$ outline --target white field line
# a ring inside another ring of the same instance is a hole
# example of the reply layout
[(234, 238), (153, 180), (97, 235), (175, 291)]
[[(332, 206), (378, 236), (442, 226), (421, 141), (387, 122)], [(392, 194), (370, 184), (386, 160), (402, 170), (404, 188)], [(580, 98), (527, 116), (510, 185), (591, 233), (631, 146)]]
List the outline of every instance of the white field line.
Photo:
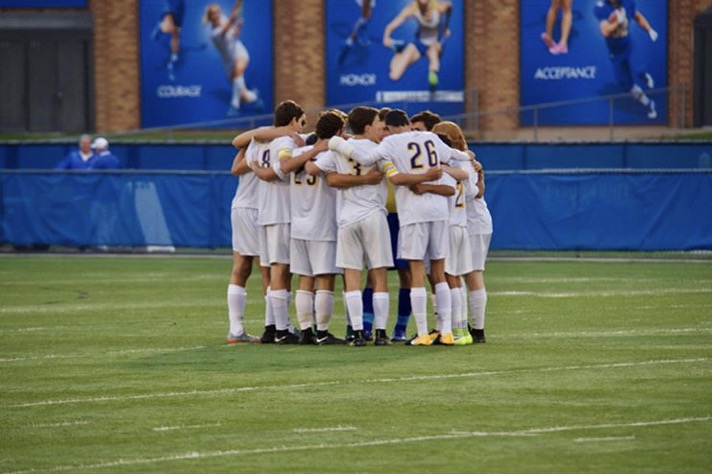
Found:
[(592, 370), (635, 367), (666, 364), (685, 364), (707, 362), (709, 358), (695, 358), (691, 359), (673, 359), (615, 363), (542, 368), (471, 372), (456, 374), (444, 374), (375, 379), (355, 382), (351, 380), (278, 385), (241, 387), (206, 390), (195, 390), (120, 396), (109, 396), (47, 400), (9, 405), (8, 408), (26, 408), (40, 406), (62, 405), (104, 402), (122, 402), (132, 400), (147, 400), (167, 398), (199, 396), (210, 396), (260, 390), (291, 390), (301, 388), (307, 388), (342, 385), (349, 385), (355, 383), (396, 383), (400, 382), (449, 379), (530, 373), (546, 373), (562, 371)]
[(565, 298), (594, 297), (596, 298), (618, 296), (659, 296), (681, 294), (701, 294), (712, 293), (712, 288), (661, 288), (653, 290), (633, 290), (599, 291), (595, 290), (585, 291), (558, 292), (534, 291), (506, 291), (488, 292), (488, 296), (529, 296), (543, 298)]
[(35, 424), (31, 425), (32, 428), (43, 428), (64, 427), (73, 426), (86, 425), (92, 423), (89, 421), (80, 420), (76, 421), (67, 421), (55, 423)]
[[(204, 349), (209, 346), (194, 346), (192, 347), (166, 348), (150, 348), (132, 349), (117, 351), (111, 351), (101, 352), (101, 355), (112, 356), (158, 353), (162, 354), (166, 353), (200, 349)], [(55, 355), (49, 354), (41, 356), (17, 357), (0, 358), (0, 363), (19, 362), (39, 360), (77, 359), (76, 358), (83, 359), (95, 355), (91, 353), (83, 353), (81, 354), (75, 354)]]
[(577, 438), (573, 441), (579, 443), (600, 442), (623, 441), (633, 440), (637, 438), (634, 436), (612, 436), (608, 437), (601, 437), (581, 438)]
[(210, 427), (218, 427), (222, 425), (219, 423), (213, 423), (211, 424), (188, 425), (180, 426), (165, 426), (157, 427), (153, 428), (153, 431), (160, 432), (173, 431), (191, 429), (198, 429)]
[(358, 428), (351, 426), (342, 426), (340, 425), (335, 427), (311, 428), (297, 428), (293, 430), (294, 432), (301, 433), (324, 432), (354, 431)]
[(22, 474), (36, 472), (50, 472), (73, 471), (146, 465), (177, 461), (203, 459), (233, 456), (241, 456), (261, 454), (272, 454), (292, 452), (359, 448), (422, 442), (483, 437), (509, 437), (526, 436), (573, 431), (580, 431), (613, 428), (631, 428), (707, 422), (712, 420), (711, 416), (662, 420), (640, 421), (633, 422), (591, 425), (560, 426), (509, 431), (488, 432), (484, 431), (455, 432), (404, 438), (391, 438), (349, 443), (320, 443), (307, 445), (279, 446), (269, 448), (224, 450), (201, 452), (192, 452), (149, 458), (121, 459), (93, 464), (61, 465), (45, 470), (34, 470), (16, 471), (10, 474)]

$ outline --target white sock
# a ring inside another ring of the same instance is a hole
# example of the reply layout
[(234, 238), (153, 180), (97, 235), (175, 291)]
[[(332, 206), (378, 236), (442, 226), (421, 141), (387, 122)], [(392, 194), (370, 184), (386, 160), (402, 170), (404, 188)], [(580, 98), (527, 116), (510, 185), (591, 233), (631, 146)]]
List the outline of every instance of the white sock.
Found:
[(387, 322), (389, 313), (389, 305), (390, 301), (389, 294), (386, 292), (373, 293), (374, 322), (374, 328), (378, 330), (379, 329), (385, 330), (387, 326)]
[(295, 304), (298, 322), (301, 330), (307, 329), (311, 327), (312, 323), (314, 307), (314, 296), (312, 292), (301, 290), (296, 290)]
[(241, 335), (244, 331), (243, 325), (244, 311), (246, 300), (246, 292), (245, 288), (234, 284), (229, 284), (227, 290), (227, 299), (229, 322), (229, 332), (234, 335)]
[(359, 330), (363, 330), (363, 303), (360, 289), (355, 291), (345, 292), (345, 298), (346, 304), (351, 322), (352, 327), (354, 331)]
[(416, 288), (411, 288), (410, 295), (413, 318), (414, 318), (416, 325), (418, 336), (428, 335), (427, 318), (427, 294), (424, 287), (418, 287)]
[(438, 314), (441, 325), (440, 329), (443, 334), (452, 333), (451, 308), (451, 290), (446, 282), (442, 282), (435, 285), (435, 289), (437, 301)]
[(460, 288), (451, 288), (451, 301), (452, 323), (452, 327), (456, 330), (461, 329), (465, 326), (462, 325), (462, 301)]
[(470, 292), (470, 309), (472, 321), (472, 327), (475, 329), (484, 329), (485, 321), (485, 312), (487, 301), (487, 296), (486, 289), (482, 289), (473, 291)]
[(271, 291), (268, 286), (266, 293), (264, 297), (265, 303), (265, 326), (274, 325), (276, 324), (275, 320), (274, 313), (271, 303), (270, 295)]
[(276, 327), (277, 331), (287, 330), (289, 325), (288, 306), (288, 293), (286, 289), (280, 290), (270, 290), (269, 297), (274, 315)]
[(334, 300), (334, 294), (332, 291), (324, 290), (316, 290), (315, 303), (314, 303), (316, 312), (317, 328), (318, 331), (327, 331), (329, 327), (333, 314)]
[(239, 109), (240, 106), (242, 90), (245, 88), (244, 76), (238, 76), (233, 79), (232, 84), (232, 91), (231, 106), (237, 109)]
[(631, 92), (636, 99), (644, 106), (648, 106), (650, 102), (650, 100), (640, 87), (636, 84), (631, 88)]

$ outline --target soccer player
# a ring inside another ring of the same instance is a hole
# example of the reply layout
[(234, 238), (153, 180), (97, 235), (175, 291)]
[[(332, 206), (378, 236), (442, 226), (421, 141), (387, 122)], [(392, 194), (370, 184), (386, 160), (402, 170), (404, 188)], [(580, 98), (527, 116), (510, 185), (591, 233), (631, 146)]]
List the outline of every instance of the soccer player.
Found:
[(249, 103), (256, 109), (260, 109), (262, 105), (256, 91), (248, 89), (245, 83), (244, 74), (250, 59), (248, 51), (239, 38), (243, 22), (241, 15), (243, 0), (237, 0), (234, 5), (229, 18), (223, 15), (220, 5), (216, 3), (211, 3), (206, 7), (203, 22), (209, 24), (211, 31), (211, 38), (222, 59), (224, 70), (232, 86), (232, 93), (228, 115), (234, 115), (238, 114), (242, 103)]
[[(282, 344), (293, 344), (298, 342), (298, 337), (289, 331), (289, 296), (291, 275), (289, 267), (290, 261), (290, 189), (289, 176), (280, 171), (281, 163), (290, 159), (296, 144), (292, 136), (284, 136), (256, 146), (250, 157), (251, 168), (262, 181), (259, 187), (258, 212), (260, 259), (261, 264), (270, 266), (270, 288), (268, 297), (275, 319), (275, 342)], [(292, 132), (299, 132), (307, 125), (306, 115), (301, 107), (296, 102), (289, 100), (278, 104), (274, 114), (274, 123), (276, 127), (288, 126)], [(271, 328), (267, 327), (263, 339), (269, 338)]]
[[(399, 14), (385, 27), (383, 37), (384, 46), (394, 49), (395, 53), (390, 64), (389, 78), (394, 81), (399, 80), (405, 72), (408, 67), (425, 55), (429, 62), (427, 80), (431, 91), (434, 92), (437, 86), (440, 67), (440, 57), (445, 39), (450, 35), (449, 22), (453, 4), (449, 1), (425, 0), (415, 0), (403, 8)], [(410, 18), (414, 19), (418, 22), (417, 37), (411, 42), (406, 43), (400, 40), (394, 40), (391, 36), (394, 31)]]
[(244, 311), (247, 297), (246, 284), (252, 272), (254, 259), (259, 257), (258, 188), (260, 181), (250, 168), (248, 156), (260, 153), (257, 149), (261, 143), (284, 136), (289, 136), (303, 144), (297, 133), (288, 126), (279, 127), (267, 126), (244, 132), (234, 138), (232, 144), (239, 151), (235, 157), (231, 170), (232, 174), (239, 177), (239, 184), (232, 202), (231, 210), (233, 265), (227, 292), (229, 329), (227, 343), (256, 342), (252, 338), (264, 343), (274, 343), (275, 323), (268, 296), (268, 291), (270, 280), (269, 266), (259, 266), (261, 273), (265, 303), (265, 324), (267, 336), (262, 340), (245, 332), (243, 326)]
[(647, 33), (653, 42), (657, 40), (658, 34), (651, 26), (646, 18), (637, 8), (635, 0), (599, 0), (594, 9), (595, 15), (600, 20), (599, 27), (608, 48), (615, 76), (618, 83), (624, 90), (629, 91), (638, 102), (646, 108), (648, 118), (653, 119), (657, 118), (655, 102), (646, 95), (638, 82), (642, 83), (650, 89), (654, 88), (654, 78), (641, 67), (633, 61), (632, 50), (633, 46), (629, 28), (631, 19), (635, 20)]
[[(446, 167), (445, 172), (457, 180), (456, 189), (456, 194), (450, 197), (450, 253), (445, 263), (446, 278), (451, 291), (451, 305), (453, 333), (455, 337), (455, 345), (463, 345), (470, 344), (474, 341), (467, 329), (467, 317), (465, 292), (462, 288), (462, 277), (469, 278), (475, 269), (468, 227), (468, 210), (469, 204), (466, 200), (467, 192), (471, 183), (476, 185), (478, 175), (471, 163), (457, 162), (458, 167)], [(452, 122), (446, 121), (437, 124), (433, 129), (447, 144), (459, 150), (466, 150), (467, 146), (465, 138), (459, 126)]]
[[(427, 254), (431, 256), (431, 271), (436, 284), (436, 292), (442, 325), (441, 342), (452, 345), (455, 341), (451, 331), (450, 311), (451, 303), (450, 291), (444, 276), (444, 260), (448, 252), (448, 218), (449, 214), (447, 198), (433, 188), (428, 188), (439, 184), (424, 183), (421, 192), (416, 193), (407, 186), (398, 186), (395, 191), (400, 222), (399, 257), (408, 260), (412, 279), (411, 302), (418, 335), (409, 341), (410, 345), (428, 345), (432, 344), (427, 327), (427, 295), (425, 289), (425, 274), (424, 259)], [(330, 140), (329, 147), (365, 166), (371, 165), (382, 160), (392, 164), (401, 175), (422, 176), (434, 170), (440, 170), (440, 164), (449, 162), (451, 158), (469, 160), (469, 154), (447, 147), (438, 136), (430, 132), (412, 131), (407, 115), (401, 110), (392, 110), (386, 117), (386, 125), (392, 133), (370, 152), (358, 149), (336, 136)], [(387, 173), (392, 182), (397, 185), (402, 184), (393, 180)], [(450, 194), (455, 192), (453, 187)]]
[[(313, 161), (324, 152), (328, 152), (328, 139), (343, 132), (344, 120), (340, 115), (334, 112), (326, 112), (320, 116), (316, 126), (316, 144), (294, 150), (292, 158), (280, 163), (280, 171), (285, 174), (291, 173), (290, 196), (291, 212), (290, 268), (293, 274), (299, 275), (299, 285), (296, 293), (295, 302), (297, 317), (301, 332), (298, 343), (324, 345), (345, 344), (345, 340), (334, 337), (329, 331), (334, 305), (334, 284), (335, 276), (338, 272), (336, 265), (336, 245), (337, 229), (336, 206), (336, 190), (328, 185), (322, 177), (307, 175), (304, 166), (307, 161)], [(317, 331), (315, 335), (312, 328), (314, 313), (316, 318)]]
[[(340, 207), (338, 211), (337, 266), (344, 269), (346, 305), (354, 332), (354, 337), (350, 344), (357, 347), (366, 345), (363, 329), (363, 300), (360, 286), (364, 261), (370, 271), (373, 283), (374, 326), (376, 330), (374, 345), (383, 346), (391, 344), (386, 331), (389, 308), (389, 298), (387, 284), (387, 269), (394, 264), (389, 240), (382, 238), (388, 234), (385, 205), (387, 186), (383, 181), (376, 184), (340, 187)], [(348, 123), (355, 136), (347, 141), (339, 137), (343, 143), (347, 143), (350, 149), (360, 149), (365, 154), (374, 149), (383, 136), (384, 127), (375, 108), (358, 106), (348, 113)], [(324, 153), (314, 164), (307, 163), (307, 171), (312, 175), (327, 173), (327, 183), (332, 173), (362, 176), (372, 171), (375, 160), (367, 167), (339, 153)], [(419, 176), (407, 176), (399, 174), (392, 164), (386, 162), (380, 165), (394, 184), (414, 184), (439, 177), (441, 170), (435, 169)]]
[[(242, 147), (236, 155), (231, 170), (232, 174), (239, 177), (239, 183), (231, 205), (231, 215), (233, 262), (232, 270), (227, 291), (227, 297), (229, 328), (227, 339), (227, 343), (254, 343), (259, 342), (259, 338), (246, 332), (243, 325), (244, 313), (247, 298), (246, 285), (252, 270), (254, 257), (259, 256), (259, 248), (257, 223), (257, 187), (260, 181), (249, 168), (245, 159), (246, 148)], [(263, 276), (263, 285), (265, 289), (269, 282), (268, 268), (261, 267)]]

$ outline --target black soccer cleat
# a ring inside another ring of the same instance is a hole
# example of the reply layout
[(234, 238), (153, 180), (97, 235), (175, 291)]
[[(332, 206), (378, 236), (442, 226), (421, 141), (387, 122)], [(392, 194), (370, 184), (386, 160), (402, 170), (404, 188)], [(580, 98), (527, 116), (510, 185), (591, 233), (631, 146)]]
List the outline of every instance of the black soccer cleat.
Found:
[(386, 346), (391, 345), (391, 341), (385, 330), (381, 329), (377, 329), (376, 332), (375, 340), (374, 345), (377, 346)]
[(326, 331), (318, 331), (314, 342), (318, 345), (345, 345), (347, 340), (337, 338), (330, 333)]
[(275, 325), (266, 325), (263, 333), (260, 338), (260, 342), (263, 344), (275, 343), (276, 327)]
[(315, 336), (312, 328), (308, 328), (301, 331), (298, 340), (298, 345), (315, 345), (316, 343)]
[(287, 330), (277, 330), (274, 341), (277, 344), (299, 344), (299, 337), (291, 333)]

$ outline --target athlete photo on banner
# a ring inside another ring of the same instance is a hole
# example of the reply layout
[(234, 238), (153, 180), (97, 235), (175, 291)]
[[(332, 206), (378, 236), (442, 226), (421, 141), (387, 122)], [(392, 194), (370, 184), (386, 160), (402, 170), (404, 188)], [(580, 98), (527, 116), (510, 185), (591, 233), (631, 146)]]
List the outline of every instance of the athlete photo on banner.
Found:
[(356, 104), (367, 104), (377, 107), (386, 106), (403, 108), (410, 114), (427, 109), (444, 116), (462, 114), (464, 110), (463, 0), (326, 0), (326, 66), (327, 106), (347, 108)]
[(141, 109), (142, 127), (154, 127), (213, 121), (271, 113), (273, 100), (272, 55), (272, 2), (260, 0), (140, 0)]
[(668, 5), (666, 0), (521, 0), (521, 77), (520, 89), (521, 105), (528, 108), (520, 116), (521, 125), (582, 125), (662, 125), (668, 122), (668, 80), (667, 75)]

